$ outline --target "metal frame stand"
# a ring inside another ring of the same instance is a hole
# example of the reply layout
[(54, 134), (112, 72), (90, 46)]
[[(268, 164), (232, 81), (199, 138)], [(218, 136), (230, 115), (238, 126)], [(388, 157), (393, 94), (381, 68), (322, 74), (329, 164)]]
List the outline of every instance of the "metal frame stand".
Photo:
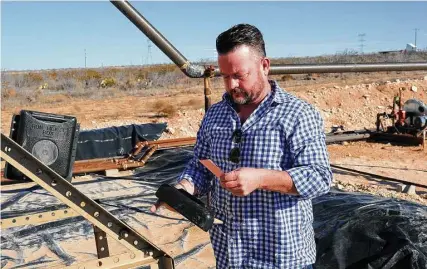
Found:
[[(32, 223), (40, 223), (62, 218), (80, 215), (93, 224), (95, 233), (104, 237), (107, 235), (116, 240), (128, 249), (128, 252), (110, 257), (105, 248), (106, 241), (101, 243), (97, 238), (97, 247), (99, 243), (98, 259), (85, 262), (76, 265), (64, 266), (67, 268), (131, 268), (144, 265), (150, 265), (150, 268), (167, 269), (174, 269), (174, 262), (172, 258), (145, 237), (117, 218), (96, 202), (84, 194), (50, 168), (42, 163), (13, 140), (1, 133), (1, 158), (12, 165), (29, 178), (38, 184), (68, 206), (70, 209), (49, 212), (1, 220), (1, 229), (5, 228)], [(103, 246), (105, 251), (100, 251)]]

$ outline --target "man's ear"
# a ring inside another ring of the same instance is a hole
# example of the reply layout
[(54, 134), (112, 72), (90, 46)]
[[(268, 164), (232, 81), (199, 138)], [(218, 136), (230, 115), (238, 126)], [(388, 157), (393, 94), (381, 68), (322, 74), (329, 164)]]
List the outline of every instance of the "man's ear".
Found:
[(261, 65), (262, 63), (262, 70), (265, 76), (266, 74), (266, 77), (269, 73), (270, 67), (270, 62), (269, 58), (265, 57), (262, 60)]

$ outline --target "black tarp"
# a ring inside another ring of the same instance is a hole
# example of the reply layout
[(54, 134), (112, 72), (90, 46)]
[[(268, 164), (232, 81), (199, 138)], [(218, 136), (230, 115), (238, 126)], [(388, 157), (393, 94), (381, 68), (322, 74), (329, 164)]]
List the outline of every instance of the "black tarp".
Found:
[(153, 141), (159, 139), (164, 130), (166, 129), (167, 125), (166, 123), (149, 123), (147, 124), (141, 124), (137, 125), (135, 124), (123, 126), (117, 126), (105, 128), (80, 131), (78, 140), (76, 156), (76, 160), (84, 160), (98, 158), (105, 158), (119, 156), (129, 153), (139, 141)]
[[(390, 268), (414, 269), (427, 268), (427, 207), (407, 201), (357, 193), (348, 193), (334, 190), (328, 194), (313, 200), (315, 238), (317, 246), (317, 256), (316, 269), (335, 268), (339, 269)], [(161, 183), (174, 183), (193, 153), (191, 147), (156, 151), (144, 167), (136, 169), (134, 175), (118, 179), (103, 177), (92, 183), (75, 183), (76, 187), (91, 196), (119, 191), (125, 187), (128, 194), (118, 198), (101, 198), (100, 203), (120, 219), (131, 220), (138, 212), (150, 216), (149, 205), (155, 201), (154, 193)], [(47, 224), (2, 230), (1, 250), (14, 250), (21, 254), (16, 257), (2, 255), (2, 266), (10, 262), (18, 263), (20, 268), (42, 268), (53, 259), (45, 257), (34, 261), (25, 261), (22, 250), (27, 247), (34, 247), (36, 252), (38, 246), (46, 245), (57, 255), (57, 259), (68, 265), (76, 260), (75, 253), (68, 253), (59, 247), (62, 240), (75, 240), (92, 236), (93, 232), (89, 224), (80, 217), (76, 217)], [(2, 191), (2, 218), (57, 209), (63, 207), (50, 195), (37, 188), (15, 191)], [(185, 261), (203, 250), (208, 242), (193, 247), (174, 259), (178, 268), (186, 268)], [(138, 225), (151, 227), (148, 219), (138, 223)], [(200, 262), (196, 268), (211, 268)]]

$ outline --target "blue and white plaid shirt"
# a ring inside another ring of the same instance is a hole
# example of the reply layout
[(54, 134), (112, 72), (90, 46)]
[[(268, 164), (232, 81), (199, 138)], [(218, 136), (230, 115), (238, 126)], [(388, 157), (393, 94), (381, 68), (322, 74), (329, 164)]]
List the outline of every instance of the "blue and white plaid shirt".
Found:
[[(311, 105), (281, 89), (275, 81), (270, 81), (273, 90), (242, 125), (238, 116), (226, 94), (221, 102), (215, 104), (207, 111), (197, 135), (197, 142), (194, 149), (194, 157), (179, 178), (185, 178), (194, 184), (199, 195), (212, 192), (210, 203), (215, 210), (216, 218), (222, 220), (225, 224), (215, 224), (210, 231), (212, 245), (216, 258), (217, 268), (302, 268), (307, 265), (315, 263), (316, 253), (312, 223), (313, 219), (311, 199), (329, 191), (332, 177), (323, 128), (323, 121), (318, 111)], [(257, 190), (245, 197), (237, 197), (221, 187), (217, 178), (199, 163), (198, 159), (211, 159), (225, 172), (229, 172), (239, 167), (248, 167), (287, 171), (291, 177), (300, 195), (294, 196), (266, 190)], [(241, 155), (239, 164), (229, 161), (230, 150), (237, 145), (232, 140), (232, 134), (237, 128), (242, 130), (242, 140), (239, 144)]]

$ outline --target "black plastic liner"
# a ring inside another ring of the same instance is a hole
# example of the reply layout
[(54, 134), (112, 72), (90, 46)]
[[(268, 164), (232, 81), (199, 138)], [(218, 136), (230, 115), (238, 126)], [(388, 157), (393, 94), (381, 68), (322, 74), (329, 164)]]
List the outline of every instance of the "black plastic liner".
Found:
[[(403, 200), (375, 196), (366, 194), (341, 192), (336, 189), (328, 194), (313, 200), (314, 226), (317, 249), (316, 269), (332, 268), (337, 269), (360, 269), (389, 268), (418, 269), (427, 268), (427, 207)], [(144, 167), (136, 169), (134, 175), (118, 179), (105, 177), (90, 183), (79, 183), (74, 185), (90, 196), (126, 189), (137, 189), (139, 193), (121, 197), (101, 198), (100, 203), (113, 214), (123, 220), (130, 220), (136, 212), (150, 215), (149, 206), (156, 200), (154, 193), (161, 183), (174, 183), (193, 154), (192, 147), (157, 150)], [(67, 265), (76, 260), (73, 253), (68, 253), (58, 247), (63, 240), (88, 238), (94, 234), (92, 228), (81, 216), (44, 224), (19, 228), (13, 228), (2, 230), (1, 250), (14, 250), (20, 253), (23, 248), (46, 245)], [(56, 198), (39, 189), (29, 188), (21, 191), (0, 191), (8, 198), (2, 201), (2, 218), (63, 208)], [(25, 262), (22, 254), (17, 257), (1, 256), (2, 267), (10, 261), (19, 262), (19, 268), (45, 268), (52, 260), (48, 258)], [(179, 264), (201, 250), (208, 242), (175, 258), (177, 269), (184, 268)], [(139, 225), (148, 226), (152, 224), (142, 221)], [(171, 221), (183, 221), (181, 220), (171, 219)]]
[(315, 235), (317, 244), (317, 257), (316, 268), (359, 269), (384, 268), (403, 268), (414, 269), (427, 268), (427, 207), (402, 200), (386, 198), (365, 194), (346, 193), (333, 191), (331, 193), (313, 200), (314, 220)]
[(152, 123), (150, 124), (130, 125), (97, 129), (92, 130), (80, 131), (77, 148), (76, 156), (76, 160), (84, 160), (98, 158), (105, 158), (118, 156), (122, 156), (130, 152), (139, 141), (153, 141), (159, 139), (164, 130), (166, 129), (167, 125), (166, 123)]

